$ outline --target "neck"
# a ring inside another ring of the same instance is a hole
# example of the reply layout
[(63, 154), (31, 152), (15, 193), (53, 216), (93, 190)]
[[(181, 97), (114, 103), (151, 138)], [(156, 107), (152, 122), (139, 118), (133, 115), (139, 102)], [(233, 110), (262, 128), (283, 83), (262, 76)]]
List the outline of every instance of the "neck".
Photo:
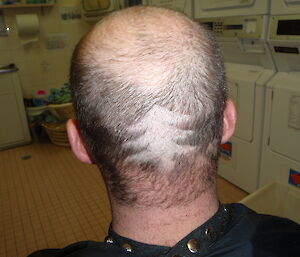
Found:
[(205, 192), (198, 198), (183, 206), (173, 206), (166, 208), (152, 208), (134, 207), (121, 205), (111, 197), (112, 213), (113, 220), (112, 223), (113, 230), (120, 235), (142, 243), (169, 246), (173, 246), (184, 237), (192, 231), (204, 223), (218, 211), (219, 204), (215, 190), (211, 192)]

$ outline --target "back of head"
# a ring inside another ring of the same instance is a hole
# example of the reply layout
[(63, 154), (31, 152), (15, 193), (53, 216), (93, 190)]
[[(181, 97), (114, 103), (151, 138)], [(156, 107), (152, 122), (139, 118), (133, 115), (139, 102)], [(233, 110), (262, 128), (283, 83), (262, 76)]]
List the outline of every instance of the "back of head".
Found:
[(205, 28), (182, 14), (170, 10), (153, 7), (145, 7), (140, 6), (126, 9), (113, 13), (101, 20), (88, 35), (81, 40), (73, 54), (71, 69), (71, 83), (76, 114), (84, 142), (101, 170), (112, 196), (122, 204), (169, 206), (175, 203), (180, 204), (188, 198), (196, 198), (215, 183), (215, 174), (222, 130), (223, 115), (227, 94), (223, 66), (219, 50), (211, 33)]

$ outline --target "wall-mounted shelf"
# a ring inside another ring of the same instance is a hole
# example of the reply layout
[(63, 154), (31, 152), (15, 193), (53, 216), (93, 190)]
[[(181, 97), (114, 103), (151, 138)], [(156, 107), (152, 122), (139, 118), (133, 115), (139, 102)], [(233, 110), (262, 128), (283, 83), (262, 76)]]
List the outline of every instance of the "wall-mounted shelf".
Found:
[(38, 7), (52, 7), (56, 4), (52, 3), (54, 4), (14, 4), (4, 5), (0, 5), (0, 9), (15, 8), (26, 8), (31, 7), (29, 8)]

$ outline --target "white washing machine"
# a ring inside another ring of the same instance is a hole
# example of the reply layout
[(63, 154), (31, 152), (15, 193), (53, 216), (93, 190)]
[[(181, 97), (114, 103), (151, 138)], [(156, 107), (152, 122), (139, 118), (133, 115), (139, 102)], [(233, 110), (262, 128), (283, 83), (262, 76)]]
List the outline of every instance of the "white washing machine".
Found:
[[(274, 10), (278, 10), (285, 2), (299, 2), (298, 8), (299, 14), (294, 14), (294, 8), (289, 9), (292, 14), (276, 15), (271, 16), (270, 25), (269, 42), (278, 72), (267, 85), (264, 134), (263, 138), (262, 159), (259, 185), (263, 186), (266, 182), (277, 181), (291, 184), (300, 188), (300, 153), (299, 149), (300, 141), (300, 1), (283, 1), (277, 1), (277, 6), (273, 6)], [(285, 14), (288, 11), (284, 10)]]
[(211, 27), (217, 36), (224, 57), (226, 74), (230, 91), (229, 97), (235, 102), (238, 113), (238, 119), (236, 131), (230, 141), (221, 146), (221, 157), (219, 163), (218, 174), (248, 192), (254, 192), (258, 187), (262, 137), (263, 131), (264, 99), (265, 97), (266, 85), (275, 74), (275, 67), (266, 41), (268, 22), (268, 16), (264, 15), (238, 16), (232, 17), (200, 19), (199, 21), (206, 24)]
[(194, 17), (197, 18), (223, 17), (234, 16), (255, 15), (259, 15), (268, 14), (270, 9), (270, 0), (195, 0), (194, 3), (195, 8), (194, 13)]

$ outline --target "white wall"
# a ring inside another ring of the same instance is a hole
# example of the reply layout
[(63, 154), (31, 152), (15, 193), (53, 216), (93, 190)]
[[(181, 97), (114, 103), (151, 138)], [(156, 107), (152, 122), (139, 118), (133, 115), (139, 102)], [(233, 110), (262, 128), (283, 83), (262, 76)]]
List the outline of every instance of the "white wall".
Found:
[[(15, 63), (20, 70), (19, 73), (24, 97), (32, 96), (38, 90), (43, 89), (47, 91), (51, 88), (60, 87), (63, 83), (68, 81), (70, 58), (75, 45), (82, 36), (91, 28), (92, 25), (81, 19), (74, 23), (65, 23), (60, 17), (60, 8), (67, 6), (80, 6), (80, 0), (58, 0), (55, 7), (33, 8), (11, 8), (3, 10), (6, 24), (10, 28), (9, 37), (0, 37), (0, 64)], [(26, 46), (21, 45), (16, 24), (16, 14), (33, 14), (35, 13), (39, 16), (40, 28), (39, 41), (30, 45)], [(66, 33), (69, 40), (69, 45), (63, 49), (56, 49), (50, 50), (46, 49), (46, 38), (48, 34)]]

